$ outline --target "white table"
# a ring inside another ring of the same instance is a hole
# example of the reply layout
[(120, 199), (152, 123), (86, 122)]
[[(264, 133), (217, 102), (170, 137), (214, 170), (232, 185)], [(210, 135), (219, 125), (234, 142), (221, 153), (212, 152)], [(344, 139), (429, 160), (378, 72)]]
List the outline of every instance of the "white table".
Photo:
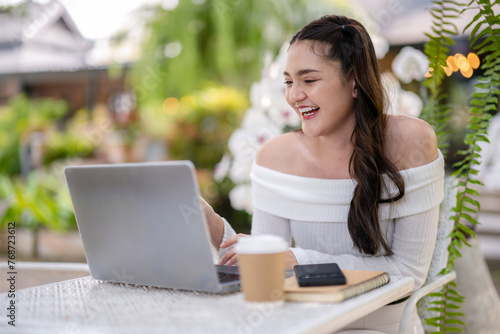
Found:
[(402, 297), (412, 290), (414, 285), (413, 278), (399, 277), (392, 277), (389, 284), (362, 295), (337, 304), (305, 303), (295, 303), (287, 302), (283, 308), (275, 309), (250, 309), (246, 307), (241, 293), (220, 295), (102, 282), (89, 277), (75, 279), (16, 291), (15, 305), (16, 315), (15, 328), (7, 324), (6, 310), (11, 300), (6, 292), (0, 295), (0, 304), (1, 314), (0, 333), (48, 333), (52, 334), (73, 333), (213, 333), (221, 334), (248, 333), (330, 333)]

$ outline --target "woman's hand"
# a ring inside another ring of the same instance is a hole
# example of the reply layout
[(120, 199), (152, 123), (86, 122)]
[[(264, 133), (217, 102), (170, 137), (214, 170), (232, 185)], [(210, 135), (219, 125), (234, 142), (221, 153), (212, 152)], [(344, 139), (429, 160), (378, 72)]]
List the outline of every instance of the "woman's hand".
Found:
[[(238, 261), (238, 256), (233, 249), (228, 250), (226, 254), (219, 260), (219, 265), (235, 265)], [(285, 255), (285, 270), (293, 270), (293, 267), (298, 264), (295, 256), (293, 252), (289, 249)], [(245, 234), (239, 234), (230, 238), (229, 238), (223, 242), (220, 246), (220, 248), (227, 248), (235, 245), (240, 236), (245, 236)]]
[[(236, 264), (238, 260), (238, 259), (237, 255), (233, 248), (230, 248), (219, 261), (219, 265), (228, 265), (228, 266)], [(238, 238), (246, 235), (241, 233), (227, 239), (223, 242), (220, 244), (220, 248), (228, 248), (235, 245), (237, 242)]]
[(214, 248), (218, 251), (223, 238), (224, 232), (224, 222), (222, 219), (204, 199), (200, 195), (200, 202), (202, 206), (206, 219), (211, 237), (211, 241)]
[(286, 252), (285, 257), (285, 270), (293, 270), (293, 267), (298, 264), (298, 263), (295, 256), (293, 252), (290, 249)]

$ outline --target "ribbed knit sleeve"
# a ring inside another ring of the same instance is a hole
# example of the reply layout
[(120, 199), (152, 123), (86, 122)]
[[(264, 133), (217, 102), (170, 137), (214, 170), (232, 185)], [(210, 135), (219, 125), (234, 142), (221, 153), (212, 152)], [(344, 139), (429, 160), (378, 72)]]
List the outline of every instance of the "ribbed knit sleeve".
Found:
[[(230, 224), (229, 224), (225, 218), (222, 218), (224, 223), (224, 231), (222, 239), (222, 241), (224, 241), (236, 235), (236, 233)], [(220, 248), (219, 252), (217, 253), (214, 248), (212, 251), (212, 256), (214, 260), (214, 263), (218, 264), (219, 259), (223, 257), (229, 250), (233, 248), (232, 246), (228, 248)]]

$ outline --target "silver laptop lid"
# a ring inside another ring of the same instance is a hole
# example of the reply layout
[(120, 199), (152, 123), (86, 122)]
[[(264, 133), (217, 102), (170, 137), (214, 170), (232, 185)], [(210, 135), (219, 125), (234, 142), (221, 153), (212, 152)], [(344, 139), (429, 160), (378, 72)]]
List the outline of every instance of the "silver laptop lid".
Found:
[(170, 162), (83, 166), (65, 167), (65, 173), (77, 222), (92, 277), (99, 280), (212, 292), (221, 291), (211, 254), (208, 229), (198, 196), (199, 192), (193, 165), (190, 161), (174, 161)]

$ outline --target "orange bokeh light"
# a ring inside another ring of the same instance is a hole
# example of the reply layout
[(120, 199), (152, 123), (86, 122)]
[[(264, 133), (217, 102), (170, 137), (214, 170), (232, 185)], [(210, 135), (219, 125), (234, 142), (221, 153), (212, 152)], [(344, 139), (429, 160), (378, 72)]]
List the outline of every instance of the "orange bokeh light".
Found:
[(444, 70), (447, 76), (450, 76), (453, 72), (452, 68), (448, 67), (443, 67)]
[(477, 69), (479, 67), (480, 63), (479, 57), (474, 53), (469, 53), (467, 57), (467, 59), (473, 69)]
[(460, 70), (463, 66), (465, 66), (464, 64), (468, 63), (468, 61), (466, 57), (464, 55), (460, 54), (456, 54), (455, 56), (456, 60), (456, 64)]
[(456, 58), (453, 56), (448, 56), (447, 60), (446, 61), (448, 68), (449, 68), (454, 72), (455, 72), (459, 69), (458, 68), (456, 61)]
[(461, 73), (464, 77), (469, 78), (472, 76), (473, 72), (472, 66), (468, 65), (466, 70), (459, 69)]
[(174, 114), (179, 110), (180, 104), (179, 100), (177, 98), (173, 97), (168, 97), (163, 103), (163, 112), (167, 114), (173, 115)]

